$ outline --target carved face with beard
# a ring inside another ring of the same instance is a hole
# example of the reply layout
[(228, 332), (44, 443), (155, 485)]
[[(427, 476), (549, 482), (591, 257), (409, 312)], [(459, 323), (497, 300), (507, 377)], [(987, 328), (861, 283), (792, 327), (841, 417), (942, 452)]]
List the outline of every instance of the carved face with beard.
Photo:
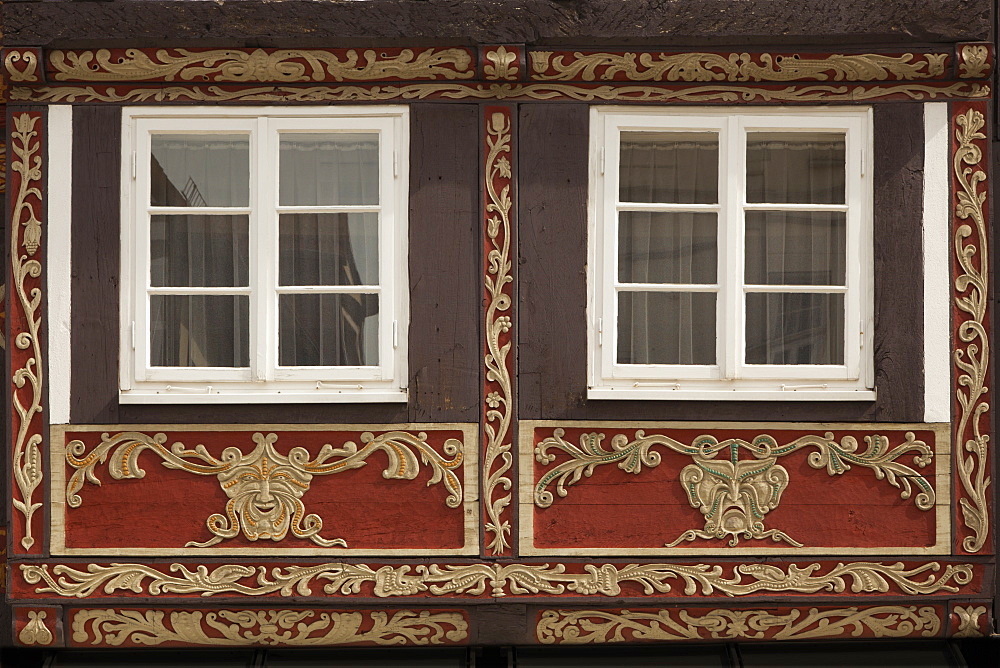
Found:
[(347, 547), (343, 539), (326, 540), (317, 535), (322, 528), (322, 519), (316, 514), (306, 514), (301, 498), (309, 488), (313, 475), (306, 471), (300, 458), (282, 456), (274, 448), (275, 435), (255, 434), (256, 448), (247, 456), (236, 448), (227, 448), (222, 454), (222, 460), (232, 465), (216, 476), (229, 499), (224, 514), (212, 514), (206, 524), (215, 537), (203, 543), (191, 542), (188, 546), (207, 547), (242, 533), (250, 541), (265, 539), (280, 541), (291, 531), (296, 538), (307, 538), (324, 547), (337, 546)]

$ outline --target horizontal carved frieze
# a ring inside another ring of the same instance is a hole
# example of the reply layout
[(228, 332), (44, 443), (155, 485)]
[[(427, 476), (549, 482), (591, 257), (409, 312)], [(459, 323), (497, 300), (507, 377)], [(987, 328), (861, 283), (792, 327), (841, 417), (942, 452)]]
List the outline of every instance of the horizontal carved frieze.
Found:
[(540, 563), (376, 564), (351, 563), (285, 564), (212, 563), (199, 565), (175, 563), (24, 563), (16, 566), (11, 594), (20, 599), (40, 598), (175, 597), (405, 597), (507, 597), (556, 596), (653, 597), (657, 598), (780, 595), (908, 595), (923, 596), (960, 593), (972, 597), (980, 591), (983, 566), (957, 562), (806, 562), (787, 563)]
[(536, 625), (537, 640), (544, 644), (598, 644), (647, 641), (810, 640), (843, 638), (930, 638), (943, 636), (944, 605), (882, 605), (855, 607), (782, 607), (767, 609), (696, 608), (692, 609), (631, 610), (623, 609), (599, 610), (546, 610), (539, 615)]
[(434, 646), (463, 644), (469, 637), (467, 612), (459, 610), (361, 610), (339, 611), (323, 609), (140, 609), (103, 608), (99, 609), (73, 609), (68, 612), (71, 646), (82, 647), (213, 646), (275, 646), (298, 647), (325, 646)]

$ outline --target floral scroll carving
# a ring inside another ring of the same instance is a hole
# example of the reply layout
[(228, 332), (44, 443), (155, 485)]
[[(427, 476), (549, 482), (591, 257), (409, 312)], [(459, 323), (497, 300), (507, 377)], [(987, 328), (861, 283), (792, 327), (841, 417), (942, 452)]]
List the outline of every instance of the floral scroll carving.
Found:
[(509, 547), (510, 521), (504, 518), (504, 512), (511, 502), (512, 481), (507, 472), (512, 468), (511, 429), (513, 402), (512, 366), (514, 362), (510, 355), (513, 337), (511, 235), (512, 187), (511, 144), (512, 140), (510, 110), (493, 110), (487, 120), (487, 132), (485, 225), (486, 231), (484, 249), (486, 255), (484, 283), (486, 304), (485, 323), (485, 408), (484, 433), (486, 444), (484, 459), (484, 484), (487, 520), (485, 531), (492, 536), (487, 547), (496, 555), (503, 554)]
[(154, 52), (137, 49), (127, 49), (119, 56), (106, 49), (77, 51), (53, 50), (49, 57), (49, 64), (54, 71), (53, 80), (60, 81), (138, 81), (157, 79), (168, 81), (221, 82), (293, 82), (446, 79), (468, 79), (475, 75), (470, 53), (463, 48), (439, 49), (428, 48), (420, 50), (405, 49), (391, 55), (372, 49), (361, 50), (349, 49), (341, 53), (325, 50), (292, 49), (274, 50), (255, 49), (251, 50), (227, 49), (219, 50), (158, 49)]
[(66, 502), (73, 509), (82, 505), (81, 491), (86, 482), (101, 485), (94, 469), (107, 461), (112, 479), (141, 479), (145, 474), (138, 464), (139, 455), (148, 450), (159, 456), (164, 467), (204, 476), (215, 475), (229, 499), (223, 513), (211, 514), (205, 523), (214, 537), (204, 542), (189, 541), (185, 547), (208, 547), (241, 534), (251, 541), (263, 540), (282, 541), (290, 532), (295, 538), (308, 539), (323, 547), (348, 547), (345, 539), (322, 539), (323, 520), (317, 514), (307, 514), (302, 498), (314, 476), (328, 475), (362, 467), (374, 453), (383, 452), (389, 460), (382, 476), (387, 479), (414, 480), (420, 472), (421, 461), (433, 472), (427, 485), (443, 483), (449, 493), (445, 505), (455, 509), (462, 503), (462, 486), (455, 472), (463, 462), (463, 444), (456, 439), (447, 439), (440, 454), (428, 443), (426, 434), (392, 431), (376, 436), (370, 432), (361, 434), (362, 447), (349, 440), (338, 447), (326, 443), (314, 459), (303, 447), (292, 448), (286, 456), (275, 450), (276, 434), (255, 433), (252, 437), (257, 446), (247, 455), (236, 447), (227, 447), (217, 459), (202, 444), (189, 448), (179, 441), (166, 447), (167, 435), (160, 432), (152, 436), (138, 432), (104, 433), (99, 445), (89, 451), (83, 441), (75, 440), (67, 444), (66, 462), (75, 470), (67, 485)]
[[(701, 511), (705, 519), (704, 529), (689, 529), (665, 546), (672, 547), (682, 542), (698, 539), (728, 539), (730, 546), (736, 546), (741, 538), (756, 540), (768, 538), (798, 547), (803, 545), (778, 529), (765, 529), (765, 515), (778, 506), (782, 494), (789, 483), (788, 471), (777, 463), (778, 459), (804, 449), (813, 449), (807, 460), (812, 469), (826, 469), (829, 475), (842, 475), (854, 465), (872, 470), (876, 477), (899, 489), (901, 498), (910, 499), (916, 487), (915, 506), (924, 511), (934, 508), (936, 496), (933, 486), (914, 469), (898, 460), (910, 454), (916, 467), (926, 467), (934, 460), (931, 448), (908, 431), (902, 444), (890, 447), (888, 438), (878, 434), (866, 435), (864, 451), (854, 436), (845, 436), (838, 442), (832, 433), (803, 436), (781, 445), (773, 436), (762, 434), (751, 441), (735, 438), (720, 440), (710, 435), (698, 436), (689, 445), (663, 434), (648, 434), (636, 429), (634, 439), (623, 433), (614, 434), (608, 449), (603, 446), (605, 434), (596, 432), (582, 434), (579, 446), (565, 440), (565, 430), (557, 427), (551, 436), (540, 441), (535, 448), (535, 459), (546, 466), (565, 454), (568, 458), (544, 472), (535, 484), (534, 501), (538, 508), (548, 508), (555, 499), (549, 485), (554, 484), (557, 496), (567, 497), (568, 487), (591, 475), (596, 467), (613, 463), (626, 472), (637, 476), (644, 466), (652, 468), (660, 464), (661, 456), (653, 447), (661, 447), (692, 458), (694, 463), (681, 470), (680, 481), (692, 507)], [(747, 452), (751, 458), (740, 460), (740, 452)]]
[(980, 618), (987, 614), (987, 608), (983, 606), (968, 605), (970, 606), (954, 606), (953, 613), (958, 622), (958, 627), (952, 637), (956, 638), (975, 637), (981, 637), (984, 635), (981, 629), (980, 622)]
[(40, 219), (42, 199), (41, 188), (42, 168), (41, 145), (38, 124), (41, 119), (38, 114), (21, 113), (13, 115), (14, 130), (11, 134), (12, 159), (10, 165), (16, 187), (10, 194), (13, 201), (11, 217), (10, 251), (12, 300), (17, 303), (11, 305), (12, 360), (21, 358), (22, 350), (25, 355), (23, 363), (13, 363), (11, 399), (14, 412), (12, 465), (14, 478), (20, 497), (15, 496), (12, 501), (13, 507), (24, 516), (24, 534), (20, 542), (23, 549), (30, 549), (35, 543), (32, 521), (35, 512), (42, 507), (42, 503), (33, 501), (34, 492), (43, 481), (43, 466), (40, 448), (43, 439), (39, 422), (41, 416), (44, 372), (40, 331), (42, 322), (41, 259), (36, 256), (41, 244), (42, 226)]
[(205, 597), (226, 594), (249, 596), (314, 596), (314, 582), (321, 581), (323, 596), (375, 596), (381, 598), (430, 594), (436, 596), (492, 596), (575, 593), (579, 595), (621, 597), (623, 584), (639, 588), (643, 597), (669, 594), (677, 587), (681, 596), (747, 596), (764, 592), (827, 593), (896, 593), (921, 596), (944, 592), (956, 593), (972, 581), (976, 571), (973, 564), (851, 562), (834, 564), (811, 563), (804, 565), (741, 564), (734, 567), (705, 564), (588, 564), (584, 565), (500, 563), (392, 565), (374, 566), (357, 563), (330, 563), (268, 568), (241, 564), (198, 566), (192, 570), (184, 564), (90, 564), (83, 570), (74, 565), (20, 564), (21, 576), (28, 585), (37, 585), (35, 593), (79, 599), (125, 591), (153, 596), (195, 594)]
[(191, 645), (234, 646), (267, 645), (275, 646), (386, 645), (439, 645), (460, 642), (468, 637), (468, 622), (460, 611), (360, 611), (340, 612), (284, 609), (199, 611), (195, 610), (157, 610), (97, 609), (75, 611), (72, 616), (73, 641), (90, 645), (119, 646), (127, 643), (150, 646), (172, 643)]
[(581, 644), (638, 641), (717, 640), (797, 640), (864, 635), (877, 638), (934, 637), (939, 635), (942, 627), (941, 610), (931, 606), (878, 606), (865, 608), (853, 607), (832, 609), (810, 608), (794, 608), (783, 614), (778, 611), (717, 609), (704, 612), (668, 609), (656, 612), (585, 610), (548, 610), (543, 612), (536, 626), (536, 636), (543, 644)]
[(958, 498), (964, 523), (972, 533), (962, 539), (962, 548), (971, 554), (979, 551), (985, 544), (989, 530), (989, 505), (987, 491), (990, 484), (988, 456), (988, 419), (989, 404), (986, 400), (990, 351), (987, 316), (989, 280), (988, 234), (984, 208), (986, 197), (986, 174), (982, 166), (984, 154), (977, 142), (985, 142), (987, 136), (981, 131), (985, 123), (984, 114), (975, 109), (970, 109), (954, 118), (956, 147), (953, 158), (956, 198), (955, 217), (965, 223), (957, 224), (954, 234), (954, 251), (959, 273), (955, 281), (955, 305), (962, 320), (958, 325), (954, 356), (956, 371), (956, 396), (959, 412), (954, 441), (967, 452), (956, 458), (959, 481), (966, 495)]
[(28, 621), (18, 634), (18, 639), (21, 644), (26, 646), (37, 645), (46, 646), (51, 645), (54, 639), (53, 633), (49, 629), (46, 624), (45, 620), (47, 616), (47, 612), (43, 611), (34, 611), (32, 610), (27, 612)]

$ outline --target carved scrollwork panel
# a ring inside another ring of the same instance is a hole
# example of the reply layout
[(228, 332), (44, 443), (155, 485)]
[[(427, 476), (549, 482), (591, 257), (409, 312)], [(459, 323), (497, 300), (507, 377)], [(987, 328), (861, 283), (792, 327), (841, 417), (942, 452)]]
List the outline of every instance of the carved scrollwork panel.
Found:
[(536, 625), (536, 636), (542, 644), (586, 644), (646, 641), (737, 640), (798, 640), (846, 637), (857, 638), (930, 638), (940, 636), (943, 624), (943, 606), (913, 606), (886, 605), (869, 607), (821, 608), (781, 608), (761, 610), (727, 609), (667, 609), (655, 611), (611, 610), (547, 610), (542, 612)]
[(468, 639), (468, 622), (464, 611), (398, 610), (361, 610), (343, 611), (296, 609), (221, 609), (205, 610), (159, 609), (114, 609), (75, 609), (70, 613), (73, 645), (86, 647), (155, 646), (253, 646), (257, 645), (298, 647), (355, 645), (370, 646), (422, 646), (459, 644)]

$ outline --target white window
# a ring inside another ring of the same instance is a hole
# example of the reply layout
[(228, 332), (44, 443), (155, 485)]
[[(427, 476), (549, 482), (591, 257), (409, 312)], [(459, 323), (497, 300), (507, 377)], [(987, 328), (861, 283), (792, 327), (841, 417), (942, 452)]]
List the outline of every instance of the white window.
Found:
[(120, 397), (123, 402), (405, 401), (408, 306), (406, 235), (408, 117), (406, 107), (316, 107), (305, 109), (253, 108), (126, 109), (123, 119), (122, 299)]
[(867, 107), (843, 109), (818, 108), (729, 110), (713, 109), (592, 109), (591, 156), (589, 298), (589, 398), (868, 400), (874, 398), (872, 352), (871, 112)]

